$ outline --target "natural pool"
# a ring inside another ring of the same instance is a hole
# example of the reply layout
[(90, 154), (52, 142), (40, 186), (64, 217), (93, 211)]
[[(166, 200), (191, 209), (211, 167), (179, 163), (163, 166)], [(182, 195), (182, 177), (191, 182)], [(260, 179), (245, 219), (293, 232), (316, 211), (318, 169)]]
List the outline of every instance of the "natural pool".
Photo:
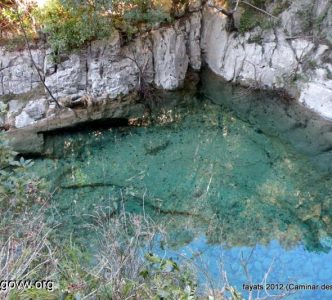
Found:
[[(149, 126), (97, 128), (51, 135), (46, 139), (49, 158), (37, 159), (33, 169), (50, 182), (56, 209), (50, 216), (61, 223), (57, 230), (66, 238), (72, 233), (78, 242), (89, 244), (91, 240), (84, 226), (89, 220), (88, 215), (100, 206), (111, 206), (117, 208), (122, 205), (129, 211), (148, 214), (157, 221), (167, 223), (167, 229), (171, 242), (166, 255), (175, 256), (179, 253), (193, 257), (207, 269), (216, 286), (220, 274), (217, 262), (222, 261), (230, 282), (245, 296), (242, 284), (249, 283), (242, 264), (245, 260), (253, 284), (261, 283), (269, 269), (268, 283), (332, 284), (332, 217), (332, 123), (319, 118), (299, 105), (282, 99), (274, 95), (231, 86), (221, 81), (206, 70), (201, 75), (201, 83), (197, 94), (182, 92), (169, 94), (155, 107), (153, 122)], [(332, 299), (332, 291), (307, 291), (294, 294), (288, 299)], [(269, 291), (274, 295), (281, 291)]]

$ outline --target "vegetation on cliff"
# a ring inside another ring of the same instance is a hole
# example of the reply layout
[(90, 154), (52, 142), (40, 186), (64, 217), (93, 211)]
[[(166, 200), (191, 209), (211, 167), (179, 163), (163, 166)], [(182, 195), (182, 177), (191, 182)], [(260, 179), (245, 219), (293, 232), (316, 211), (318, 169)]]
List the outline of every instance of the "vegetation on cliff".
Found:
[[(192, 1), (188, 0), (140, 0), (128, 1), (113, 0), (97, 1), (51, 0), (43, 1), (43, 5), (36, 4), (42, 1), (26, 0), (5, 0), (0, 7), (0, 13), (1, 33), (4, 39), (8, 35), (16, 38), (22, 34), (22, 25), (30, 38), (45, 37), (55, 53), (68, 51), (80, 47), (87, 42), (95, 39), (99, 39), (111, 35), (114, 29), (122, 33), (123, 41), (130, 39), (137, 34), (171, 22), (178, 17), (182, 16), (188, 11)], [(231, 17), (239, 5), (244, 6), (240, 9), (242, 15), (239, 26), (239, 32), (247, 31), (258, 25), (268, 22), (266, 18), (262, 18), (262, 13), (272, 4), (276, 12), (288, 6), (288, 1), (282, 1), (276, 5), (269, 0), (260, 0), (238, 1), (224, 0), (215, 2), (215, 7), (219, 7), (219, 11)]]
[(22, 34), (22, 25), (30, 38), (45, 37), (55, 52), (68, 51), (79, 47), (91, 40), (102, 38), (111, 34), (114, 29), (118, 29), (122, 33), (125, 40), (133, 37), (137, 33), (148, 30), (160, 23), (168, 23), (175, 17), (179, 5), (188, 5), (187, 1), (168, 0), (164, 1), (141, 0), (127, 1), (84, 1), (62, 0), (52, 0), (46, 1), (44, 5), (38, 7), (37, 2), (31, 1), (7, 0), (0, 5), (0, 14), (1, 32), (2, 38), (16, 38)]

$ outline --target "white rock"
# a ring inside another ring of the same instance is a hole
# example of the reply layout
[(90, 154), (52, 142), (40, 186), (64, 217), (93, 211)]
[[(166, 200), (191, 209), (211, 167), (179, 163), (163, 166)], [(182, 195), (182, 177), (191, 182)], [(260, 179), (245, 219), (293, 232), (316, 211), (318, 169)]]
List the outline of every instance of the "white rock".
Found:
[(3, 114), (5, 114), (7, 111), (7, 107), (9, 106), (2, 101), (0, 101), (0, 115)]
[(190, 66), (195, 70), (200, 70), (201, 66), (201, 49), (200, 45), (201, 31), (201, 18), (202, 16), (200, 12), (196, 12), (198, 13), (193, 13), (190, 17), (189, 41), (189, 54)]
[(305, 56), (306, 55), (314, 48), (314, 44), (313, 43), (303, 39), (296, 39), (291, 42), (292, 46), (295, 51), (296, 56), (298, 60), (303, 60)]
[(154, 81), (157, 86), (161, 88), (170, 90), (178, 88), (183, 82), (187, 71), (189, 59), (186, 52), (185, 37), (185, 33), (181, 32), (176, 32), (173, 27), (152, 31), (153, 43), (154, 68), (155, 74)]
[(48, 103), (47, 99), (43, 98), (44, 99), (33, 100), (28, 102), (27, 106), (25, 107), (23, 111), (31, 118), (36, 121), (44, 117), (48, 108)]
[(68, 59), (61, 63), (57, 65), (57, 71), (54, 73), (46, 77), (45, 83), (55, 97), (61, 97), (69, 95), (83, 95), (86, 89), (86, 60), (84, 56), (79, 53), (74, 53), (69, 55)]
[(105, 46), (105, 43), (95, 43), (92, 47), (92, 54), (89, 59), (88, 64), (89, 71), (88, 74), (88, 84), (91, 94), (97, 98), (114, 98), (121, 94), (127, 94), (131, 91), (139, 88), (139, 81), (145, 80), (147, 82), (152, 82), (153, 78), (153, 59), (151, 49), (151, 43), (149, 39), (145, 38), (137, 39), (132, 42), (121, 50), (120, 47), (120, 38), (112, 40), (111, 45)]
[(16, 100), (12, 100), (8, 102), (9, 110), (9, 115), (15, 115), (21, 112), (21, 111), (26, 104), (24, 101)]
[(274, 69), (278, 70), (278, 73), (283, 74), (289, 74), (296, 68), (297, 62), (296, 57), (293, 51), (290, 46), (286, 43), (278, 43), (276, 48), (273, 53), (271, 62)]
[(302, 33), (303, 29), (303, 22), (307, 22), (308, 20), (309, 14), (308, 16), (304, 15), (307, 13), (310, 14), (310, 10), (312, 10), (311, 5), (312, 7), (312, 0), (294, 0), (296, 1), (292, 1), (290, 7), (281, 14), (281, 25), (287, 33), (291, 36), (295, 36)]
[[(321, 83), (313, 82), (309, 82), (311, 83), (306, 84), (301, 93), (299, 100), (302, 103), (306, 106), (315, 111), (324, 117), (332, 120), (332, 89)], [(332, 80), (331, 83), (332, 85)]]
[[(15, 51), (11, 52), (0, 49), (0, 69), (3, 68), (0, 72), (0, 82), (2, 83), (0, 86), (0, 95), (11, 94), (19, 94), (27, 92), (36, 87), (40, 85), (40, 80), (38, 74), (31, 61), (28, 51)], [(35, 62), (40, 69), (43, 69), (43, 66), (45, 54), (43, 50), (32, 50), (32, 55)]]
[(209, 9), (204, 9), (203, 14), (203, 26), (201, 36), (201, 46), (204, 60), (208, 65), (215, 73), (220, 75), (220, 72), (222, 72), (225, 53), (227, 48), (228, 38), (228, 33), (224, 30), (225, 26), (225, 18), (220, 17), (220, 14), (216, 13)]
[(15, 127), (18, 128), (22, 128), (32, 124), (35, 123), (35, 120), (28, 115), (24, 110), (22, 113), (18, 115), (15, 119)]

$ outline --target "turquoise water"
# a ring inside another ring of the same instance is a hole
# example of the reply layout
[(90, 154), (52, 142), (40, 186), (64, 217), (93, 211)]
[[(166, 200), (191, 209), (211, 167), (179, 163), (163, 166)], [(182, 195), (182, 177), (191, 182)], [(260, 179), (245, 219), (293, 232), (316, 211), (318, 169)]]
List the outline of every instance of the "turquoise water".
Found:
[[(281, 283), (332, 284), (331, 248), (332, 244), (332, 176), (332, 124), (315, 116), (298, 105), (271, 94), (233, 87), (219, 80), (209, 72), (205, 71), (197, 94), (182, 92), (168, 94), (154, 107), (152, 120), (148, 126), (109, 127), (84, 129), (78, 131), (50, 135), (47, 139), (46, 151), (49, 157), (36, 160), (34, 170), (50, 182), (55, 208), (49, 216), (49, 221), (59, 222), (58, 231), (65, 238), (72, 234), (78, 242), (89, 243), (89, 233), (85, 225), (91, 222), (91, 212), (103, 206), (111, 206), (115, 211), (122, 207), (131, 212), (146, 213), (158, 222), (165, 224), (170, 240), (166, 255), (177, 257), (179, 253), (195, 259), (196, 263), (209, 273), (215, 286), (221, 285), (220, 265), (222, 261), (230, 282), (245, 296), (242, 284), (249, 281), (242, 266), (245, 260), (253, 284), (260, 284), (270, 267), (268, 283)], [(332, 299), (332, 291), (308, 291), (290, 295), (288, 299)], [(203, 285), (208, 281), (202, 271), (199, 279)]]

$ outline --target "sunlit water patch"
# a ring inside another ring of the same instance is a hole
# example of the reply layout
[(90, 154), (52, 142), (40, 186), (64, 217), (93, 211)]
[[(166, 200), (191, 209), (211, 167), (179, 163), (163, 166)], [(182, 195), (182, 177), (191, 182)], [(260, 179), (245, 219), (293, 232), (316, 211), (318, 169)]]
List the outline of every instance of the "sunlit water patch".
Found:
[[(329, 284), (332, 271), (330, 267), (332, 241), (331, 174), (332, 124), (320, 119), (294, 103), (287, 103), (272, 95), (242, 90), (227, 85), (206, 71), (197, 97), (188, 99), (185, 95), (174, 94), (172, 99), (168, 96), (158, 109), (153, 123), (144, 127), (125, 127), (84, 130), (80, 132), (56, 134), (48, 137), (47, 148), (50, 158), (38, 159), (33, 169), (51, 182), (55, 209), (49, 215), (49, 222), (56, 221), (61, 223), (58, 229), (64, 239), (71, 234), (81, 243), (90, 243), (89, 231), (85, 227), (91, 220), (91, 212), (103, 206), (111, 207), (113, 213), (124, 207), (128, 211), (148, 214), (158, 222), (165, 222), (170, 239), (167, 255), (174, 256), (179, 253), (194, 257), (206, 266), (212, 277), (219, 277), (217, 258), (221, 257), (228, 275), (228, 280), (245, 295), (241, 285), (247, 281), (242, 259), (248, 257), (247, 268), (254, 283), (260, 283), (267, 271), (271, 283), (300, 282), (310, 284)], [(313, 299), (310, 292), (293, 294), (292, 299)], [(332, 292), (314, 292), (322, 299), (332, 297)]]

